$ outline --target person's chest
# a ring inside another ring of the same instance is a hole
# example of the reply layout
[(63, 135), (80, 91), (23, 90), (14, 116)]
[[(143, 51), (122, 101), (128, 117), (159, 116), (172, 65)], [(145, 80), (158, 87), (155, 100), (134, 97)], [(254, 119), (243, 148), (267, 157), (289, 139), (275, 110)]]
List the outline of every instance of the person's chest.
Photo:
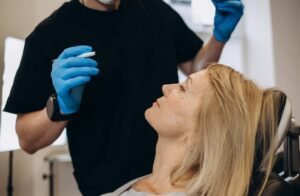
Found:
[(137, 72), (146, 65), (157, 66), (161, 68), (173, 66), (176, 66), (176, 42), (174, 34), (171, 29), (171, 24), (167, 24), (167, 21), (163, 20), (158, 16), (150, 15), (139, 10), (135, 11), (129, 9), (126, 13), (119, 14), (112, 17), (85, 18), (75, 22), (66, 23), (63, 28), (57, 41), (57, 53), (58, 53), (65, 48), (76, 45), (91, 45), (96, 52), (95, 60), (99, 60), (103, 66), (111, 71), (115, 68), (118, 69), (120, 68), (133, 69)]

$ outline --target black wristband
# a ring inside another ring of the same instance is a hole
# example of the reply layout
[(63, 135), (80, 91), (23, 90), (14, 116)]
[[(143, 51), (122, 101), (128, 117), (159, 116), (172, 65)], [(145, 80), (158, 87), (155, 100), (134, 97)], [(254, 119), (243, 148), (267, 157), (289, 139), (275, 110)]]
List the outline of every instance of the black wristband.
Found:
[(58, 103), (57, 96), (56, 94), (52, 94), (49, 98), (47, 102), (46, 108), (47, 110), (47, 114), (50, 120), (53, 121), (60, 121), (71, 120), (78, 116), (78, 113), (68, 114), (61, 114), (60, 111), (59, 105)]

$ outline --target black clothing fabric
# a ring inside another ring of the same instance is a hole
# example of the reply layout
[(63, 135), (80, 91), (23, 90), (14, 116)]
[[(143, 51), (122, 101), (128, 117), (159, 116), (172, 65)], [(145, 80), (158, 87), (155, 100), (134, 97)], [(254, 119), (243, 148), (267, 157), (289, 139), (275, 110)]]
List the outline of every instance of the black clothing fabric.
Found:
[(50, 74), (53, 60), (66, 48), (78, 45), (91, 45), (96, 52), (96, 56), (92, 58), (99, 62), (100, 73), (87, 84), (83, 95), (78, 118), (69, 122), (67, 126), (68, 142), (74, 168), (74, 175), (78, 183), (80, 191), (85, 195), (98, 195), (106, 192), (110, 192), (134, 178), (145, 175), (151, 171), (155, 150), (155, 145), (157, 137), (155, 132), (146, 121), (144, 115), (145, 110), (151, 106), (154, 100), (162, 95), (161, 88), (162, 84), (178, 82), (177, 69), (177, 64), (192, 59), (202, 46), (203, 42), (187, 27), (177, 13), (161, 0), (121, 0), (120, 8), (116, 11), (101, 12), (84, 7), (76, 0), (64, 4), (50, 16), (38, 25), (26, 39), (23, 56), (9, 97), (4, 110), (13, 113), (25, 113), (43, 109), (49, 96), (55, 92), (52, 83)]
[[(271, 173), (269, 177), (263, 191), (262, 196), (296, 196), (294, 189), (292, 186), (276, 173), (272, 172)], [(259, 193), (265, 177), (265, 173), (263, 172), (257, 172), (256, 174), (252, 176), (252, 181), (249, 188), (248, 196), (258, 196)]]

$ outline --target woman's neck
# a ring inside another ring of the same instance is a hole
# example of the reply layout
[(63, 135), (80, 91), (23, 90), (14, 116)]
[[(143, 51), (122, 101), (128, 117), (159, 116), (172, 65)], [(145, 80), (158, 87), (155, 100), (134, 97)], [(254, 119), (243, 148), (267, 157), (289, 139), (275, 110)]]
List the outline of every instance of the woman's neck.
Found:
[(185, 142), (181, 140), (175, 141), (159, 137), (156, 147), (156, 153), (154, 162), (152, 174), (147, 177), (142, 183), (141, 189), (149, 189), (147, 190), (139, 190), (145, 192), (149, 191), (157, 193), (176, 192), (180, 192), (184, 191), (184, 187), (175, 187), (171, 182), (171, 175), (174, 170), (180, 165), (183, 159), (184, 154), (186, 150), (186, 146)]

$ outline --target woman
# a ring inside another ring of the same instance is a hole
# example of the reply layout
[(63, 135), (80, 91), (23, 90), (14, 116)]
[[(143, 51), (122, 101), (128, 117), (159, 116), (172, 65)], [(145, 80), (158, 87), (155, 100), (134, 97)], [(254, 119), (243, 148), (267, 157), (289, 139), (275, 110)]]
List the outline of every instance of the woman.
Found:
[(159, 137), (156, 148), (156, 154), (152, 173), (148, 175), (132, 181), (115, 191), (112, 195), (132, 196), (155, 195), (170, 195), (233, 196), (240, 196), (249, 194), (251, 180), (263, 169), (263, 177), (257, 193), (261, 195), (273, 165), (274, 155), (273, 141), (277, 123), (276, 115), (268, 115), (275, 114), (277, 110), (275, 106), (279, 100), (279, 94), (272, 89), (266, 90), (261, 89), (250, 80), (245, 79), (242, 75), (231, 68), (220, 64), (212, 64), (205, 70), (192, 74), (184, 83), (166, 85), (162, 86), (163, 96), (156, 100), (150, 108), (146, 110), (145, 115), (146, 119), (157, 132)]

